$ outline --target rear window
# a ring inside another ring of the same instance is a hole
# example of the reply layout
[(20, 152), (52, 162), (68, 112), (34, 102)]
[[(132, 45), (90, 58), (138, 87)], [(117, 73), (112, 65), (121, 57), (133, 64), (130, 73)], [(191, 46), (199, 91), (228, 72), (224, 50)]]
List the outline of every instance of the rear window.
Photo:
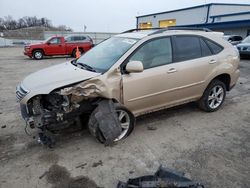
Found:
[(214, 54), (216, 54), (220, 53), (223, 49), (223, 47), (216, 43), (210, 40), (206, 39), (206, 42), (209, 47), (213, 53)]
[(191, 36), (175, 36), (174, 38), (175, 42), (174, 49), (174, 57), (176, 62), (190, 60), (190, 59), (194, 59), (202, 57), (201, 49), (200, 44), (199, 37)]

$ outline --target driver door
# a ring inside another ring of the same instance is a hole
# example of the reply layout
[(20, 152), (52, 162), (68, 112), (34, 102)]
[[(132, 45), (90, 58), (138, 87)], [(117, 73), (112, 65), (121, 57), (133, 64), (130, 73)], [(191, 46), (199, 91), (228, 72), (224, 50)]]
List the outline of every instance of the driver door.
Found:
[(137, 49), (135, 53), (129, 58), (127, 62), (132, 61), (141, 61), (144, 67), (144, 71), (139, 73), (135, 73), (123, 74), (123, 95), (124, 105), (131, 110), (135, 114), (145, 111), (151, 110), (163, 105), (167, 102), (167, 94), (165, 91), (169, 89), (168, 85), (167, 74), (169, 66), (172, 62), (172, 51), (171, 40), (169, 36), (164, 38), (159, 38), (148, 42)]
[(48, 41), (47, 45), (46, 43), (46, 47), (45, 49), (46, 55), (63, 55), (65, 54), (65, 50), (64, 45), (63, 45), (60, 37), (55, 37)]

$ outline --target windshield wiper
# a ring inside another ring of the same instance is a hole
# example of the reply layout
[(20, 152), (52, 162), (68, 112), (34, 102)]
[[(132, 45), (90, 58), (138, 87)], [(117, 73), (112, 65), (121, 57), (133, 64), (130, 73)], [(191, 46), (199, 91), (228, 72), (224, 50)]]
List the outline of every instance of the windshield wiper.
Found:
[(85, 69), (93, 72), (97, 72), (94, 68), (86, 64), (82, 63), (77, 63), (75, 64), (80, 65)]

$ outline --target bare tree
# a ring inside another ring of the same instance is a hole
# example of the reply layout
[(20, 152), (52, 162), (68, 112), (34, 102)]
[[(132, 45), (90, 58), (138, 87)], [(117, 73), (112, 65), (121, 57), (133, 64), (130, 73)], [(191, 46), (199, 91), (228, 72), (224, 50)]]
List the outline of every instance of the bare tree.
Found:
[(40, 18), (38, 18), (35, 16), (31, 17), (27, 16), (20, 18), (17, 20), (13, 19), (12, 16), (7, 16), (3, 18), (0, 18), (0, 30), (5, 30), (3, 29), (11, 30), (23, 28), (38, 26), (41, 26), (49, 28), (55, 28), (60, 30), (71, 31), (72, 31), (72, 29), (64, 25), (61, 25), (57, 27), (53, 26), (50, 20), (44, 17)]

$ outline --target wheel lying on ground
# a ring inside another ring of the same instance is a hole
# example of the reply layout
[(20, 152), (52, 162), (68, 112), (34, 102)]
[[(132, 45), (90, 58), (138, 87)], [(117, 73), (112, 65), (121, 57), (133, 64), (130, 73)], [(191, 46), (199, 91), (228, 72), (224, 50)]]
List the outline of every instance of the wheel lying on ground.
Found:
[[(125, 138), (130, 135), (131, 132), (133, 131), (135, 123), (135, 118), (133, 115), (127, 108), (120, 104), (116, 103), (115, 106), (115, 110), (117, 114), (118, 120), (120, 121), (122, 130), (121, 134), (113, 141), (116, 142), (117, 142)], [(95, 127), (96, 128), (95, 133), (96, 133), (95, 136), (99, 142), (104, 143), (105, 143), (106, 140), (105, 139), (98, 127), (98, 123), (94, 117), (92, 117), (95, 113), (93, 112), (90, 117), (90, 119), (91, 121), (88, 122), (92, 124), (91, 127)]]
[(224, 83), (222, 81), (218, 80), (213, 80), (208, 86), (202, 96), (198, 103), (200, 108), (205, 111), (208, 112), (213, 112), (219, 109), (223, 103), (226, 96), (226, 87)]
[(35, 50), (32, 54), (34, 58), (34, 59), (38, 60), (43, 59), (43, 51), (41, 50)]

